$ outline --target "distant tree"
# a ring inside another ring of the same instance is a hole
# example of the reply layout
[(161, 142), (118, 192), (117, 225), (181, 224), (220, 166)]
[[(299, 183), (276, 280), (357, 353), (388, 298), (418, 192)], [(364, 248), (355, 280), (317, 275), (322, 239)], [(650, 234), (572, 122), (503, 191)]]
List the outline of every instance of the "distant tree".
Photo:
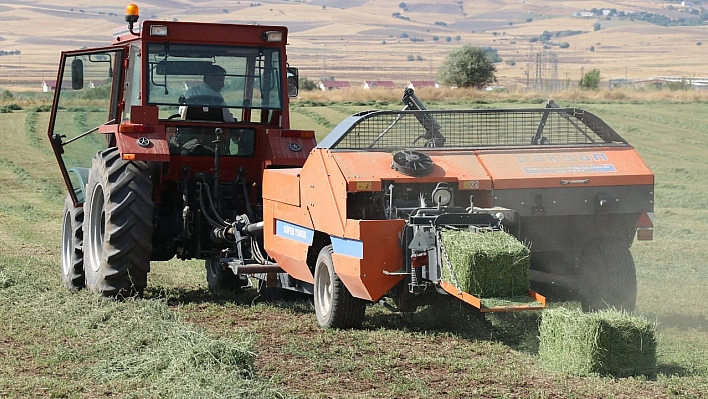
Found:
[(567, 42), (563, 42), (559, 44), (559, 48), (566, 49), (564, 48), (569, 48), (570, 46), (571, 45)]
[(420, 56), (422, 55), (417, 55), (416, 58), (417, 61), (423, 61), (425, 60), (424, 57)]
[(600, 22), (596, 22), (593, 27), (594, 31), (598, 31), (601, 30), (602, 27)]
[(447, 36), (445, 39), (446, 42), (450, 42), (452, 41), (452, 37), (451, 36)]
[(437, 36), (433, 36), (432, 39), (434, 41), (439, 41), (439, 37)]
[(697, 46), (701, 46), (702, 44), (703, 43), (699, 41), (697, 42), (696, 43)]
[(412, 55), (408, 55), (407, 58), (408, 61), (414, 61), (415, 59), (416, 58)]
[(516, 64), (516, 62), (512, 60), (509, 60), (505, 61), (506, 64), (510, 66), (515, 66)]
[(461, 40), (461, 36), (459, 35), (458, 34), (455, 38), (456, 41), (460, 41)]
[(529, 23), (533, 21), (533, 18), (530, 17), (526, 19), (526, 22)]
[(687, 91), (693, 89), (693, 85), (692, 80), (684, 77), (680, 81), (672, 82), (667, 82), (666, 85), (667, 88), (672, 91)]
[(595, 51), (595, 47), (591, 45), (589, 49), (589, 51), (593, 52)]
[(316, 83), (304, 77), (300, 77), (299, 80), (299, 88), (300, 90), (311, 91), (316, 89), (317, 87)]
[(447, 56), (443, 63), (439, 72), (439, 77), (441, 82), (446, 85), (461, 87), (472, 87), (481, 88), (489, 84), (497, 81), (496, 76), (496, 68), (489, 59), (484, 48), (474, 46), (467, 44)]
[(592, 70), (586, 73), (581, 79), (579, 83), (579, 87), (583, 89), (594, 90), (599, 89), (600, 81), (600, 70), (593, 68)]

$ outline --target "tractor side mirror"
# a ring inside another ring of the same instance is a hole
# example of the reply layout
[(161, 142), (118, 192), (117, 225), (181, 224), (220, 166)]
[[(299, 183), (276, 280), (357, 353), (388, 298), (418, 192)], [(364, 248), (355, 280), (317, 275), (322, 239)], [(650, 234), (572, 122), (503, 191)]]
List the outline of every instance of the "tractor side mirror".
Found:
[(299, 72), (297, 68), (291, 67), (287, 67), (287, 79), (288, 93), (288, 97), (297, 97), (299, 90)]
[(75, 58), (71, 64), (71, 81), (73, 90), (81, 90), (84, 84), (83, 67), (83, 62), (80, 58)]

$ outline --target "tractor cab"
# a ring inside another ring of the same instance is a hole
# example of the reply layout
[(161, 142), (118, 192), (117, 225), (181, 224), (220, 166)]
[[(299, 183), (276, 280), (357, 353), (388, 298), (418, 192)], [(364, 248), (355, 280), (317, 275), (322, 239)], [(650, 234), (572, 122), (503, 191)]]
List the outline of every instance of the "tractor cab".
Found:
[[(241, 265), (256, 263), (264, 256), (252, 250), (259, 246), (257, 234), (247, 241), (236, 237), (238, 228), (263, 221), (262, 188), (264, 169), (302, 166), (315, 143), (314, 131), (290, 129), (289, 98), (298, 95), (298, 70), (287, 65), (287, 28), (282, 26), (243, 25), (146, 20), (138, 23), (138, 7), (132, 4), (126, 8), (127, 27), (114, 31), (112, 46), (62, 52), (48, 133), (68, 190), (63, 259), (64, 284), (69, 287), (87, 286), (95, 292), (110, 295), (143, 290), (150, 260), (204, 259), (217, 284), (227, 258)], [(131, 252), (111, 258), (114, 253)]]

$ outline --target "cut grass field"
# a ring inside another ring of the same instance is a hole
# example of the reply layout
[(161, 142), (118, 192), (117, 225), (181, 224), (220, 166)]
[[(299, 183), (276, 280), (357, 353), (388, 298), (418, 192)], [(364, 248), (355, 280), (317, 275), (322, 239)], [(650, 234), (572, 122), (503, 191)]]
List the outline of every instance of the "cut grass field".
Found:
[[(573, 377), (543, 369), (538, 356), (538, 313), (490, 315), (481, 320), (459, 302), (441, 302), (411, 315), (392, 315), (379, 305), (370, 306), (362, 329), (343, 331), (319, 329), (311, 301), (267, 303), (253, 293), (212, 295), (206, 290), (203, 262), (154, 262), (145, 299), (120, 302), (98, 298), (85, 291), (69, 292), (60, 287), (60, 228), (64, 188), (46, 138), (47, 112), (33, 112), (39, 104), (16, 99), (25, 109), (0, 116), (0, 398), (288, 397), (337, 398), (511, 397), (666, 398), (704, 398), (708, 389), (708, 316), (706, 250), (708, 243), (707, 155), (708, 151), (708, 117), (705, 113), (706, 101), (641, 100), (607, 102), (597, 98), (577, 98), (571, 93), (555, 100), (562, 106), (578, 106), (603, 118), (636, 147), (656, 175), (656, 225), (654, 241), (637, 243), (631, 248), (637, 264), (638, 288), (637, 314), (658, 322), (657, 376), (615, 379), (601, 376)], [(373, 102), (300, 101), (294, 108), (293, 127), (314, 129), (320, 138), (347, 113), (374, 108), (402, 108), (396, 99)], [(542, 99), (492, 98), (454, 101), (450, 107), (476, 106), (510, 108), (526, 105), (541, 106)], [(447, 107), (443, 100), (425, 103), (434, 110)]]

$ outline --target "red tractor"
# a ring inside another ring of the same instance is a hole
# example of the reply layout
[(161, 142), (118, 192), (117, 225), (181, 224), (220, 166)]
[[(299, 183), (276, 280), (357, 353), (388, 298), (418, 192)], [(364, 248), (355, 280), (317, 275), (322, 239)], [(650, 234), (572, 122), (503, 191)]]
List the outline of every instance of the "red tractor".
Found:
[[(159, 21), (143, 21), (138, 28), (133, 28), (138, 19), (137, 5), (127, 7), (128, 28), (114, 32), (113, 46), (62, 52), (48, 133), (68, 189), (62, 235), (62, 282), (67, 288), (87, 287), (90, 291), (109, 296), (140, 294), (145, 289), (151, 261), (194, 258), (205, 259), (210, 289), (237, 288), (250, 283), (244, 274), (278, 269), (261, 253), (262, 238), (257, 238), (262, 225), (261, 183), (264, 169), (301, 166), (316, 143), (313, 131), (290, 130), (288, 98), (297, 94), (298, 70), (288, 67), (286, 54), (287, 28), (278, 26), (217, 24)], [(239, 266), (239, 276), (226, 268), (224, 258)]]

